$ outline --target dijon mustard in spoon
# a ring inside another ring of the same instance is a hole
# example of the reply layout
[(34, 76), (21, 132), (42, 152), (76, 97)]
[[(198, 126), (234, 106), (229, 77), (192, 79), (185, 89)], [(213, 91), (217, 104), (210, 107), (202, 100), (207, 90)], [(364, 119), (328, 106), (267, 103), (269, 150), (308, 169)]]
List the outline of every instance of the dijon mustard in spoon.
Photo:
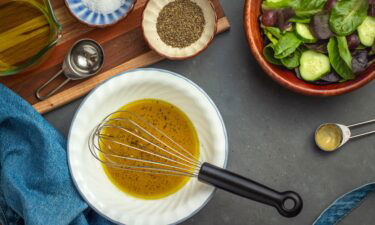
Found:
[(363, 122), (362, 122), (347, 126), (345, 125), (333, 123), (325, 123), (318, 127), (315, 133), (315, 143), (321, 150), (329, 152), (334, 151), (341, 147), (350, 140), (361, 137), (367, 136), (373, 134), (375, 134), (375, 130), (360, 134), (356, 135), (352, 135), (351, 129), (353, 128), (372, 123), (375, 123), (375, 119)]

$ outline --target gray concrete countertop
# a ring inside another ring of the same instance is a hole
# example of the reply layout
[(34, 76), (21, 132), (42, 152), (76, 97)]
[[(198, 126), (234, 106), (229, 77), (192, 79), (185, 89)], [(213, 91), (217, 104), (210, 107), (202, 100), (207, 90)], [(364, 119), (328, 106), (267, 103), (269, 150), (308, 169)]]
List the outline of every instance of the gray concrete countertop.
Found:
[[(232, 26), (231, 30), (217, 37), (209, 48), (199, 56), (191, 60), (171, 62), (167, 60), (152, 66), (169, 70), (182, 74), (203, 88), (218, 106), (225, 122), (229, 138), (229, 155), (228, 168), (272, 187), (277, 190), (294, 190), (300, 193), (304, 200), (304, 208), (301, 214), (295, 218), (289, 219), (281, 217), (273, 208), (229, 194), (223, 191), (217, 191), (213, 199), (197, 215), (181, 224), (188, 225), (212, 224), (231, 225), (255, 224), (260, 225), (303, 225), (311, 224), (324, 208), (339, 196), (356, 187), (375, 180), (375, 135), (348, 143), (339, 151), (329, 155), (318, 151), (313, 142), (313, 132), (321, 122), (337, 122), (346, 124), (375, 118), (375, 81), (359, 90), (342, 96), (327, 98), (322, 98), (302, 96), (288, 91), (267, 77), (251, 54), (246, 41), (243, 26), (243, 0), (221, 0)], [(66, 136), (73, 116), (82, 99), (80, 99), (45, 115), (45, 118), (49, 121)], [(375, 195), (370, 195), (363, 205), (347, 217), (341, 224), (345, 225), (354, 224), (374, 224), (375, 218), (374, 213)], [(374, 130), (375, 126), (370, 126), (366, 128)]]

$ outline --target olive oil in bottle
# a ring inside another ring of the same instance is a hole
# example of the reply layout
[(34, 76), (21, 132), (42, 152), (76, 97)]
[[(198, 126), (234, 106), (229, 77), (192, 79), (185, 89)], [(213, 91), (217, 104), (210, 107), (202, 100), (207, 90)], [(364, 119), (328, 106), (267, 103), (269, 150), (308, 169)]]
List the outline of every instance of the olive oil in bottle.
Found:
[(49, 18), (46, 14), (47, 12), (42, 0), (1, 0), (0, 3), (0, 73), (3, 71), (11, 70), (19, 66), (24, 64), (30, 60), (49, 44), (51, 37)]

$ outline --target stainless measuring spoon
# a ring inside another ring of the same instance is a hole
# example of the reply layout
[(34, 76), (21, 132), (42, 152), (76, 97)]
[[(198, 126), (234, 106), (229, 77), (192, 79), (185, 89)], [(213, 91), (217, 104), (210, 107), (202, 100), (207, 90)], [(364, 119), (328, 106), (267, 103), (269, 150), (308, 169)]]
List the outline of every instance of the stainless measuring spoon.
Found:
[[(320, 125), (316, 130), (315, 135), (315, 143), (321, 150), (326, 151), (334, 151), (341, 147), (345, 144), (350, 140), (361, 137), (367, 136), (373, 134), (375, 134), (375, 130), (356, 135), (352, 135), (351, 129), (368, 124), (375, 123), (375, 119), (371, 120), (354, 124), (348, 126), (340, 124), (332, 123), (328, 123)], [(322, 145), (325, 140), (326, 142), (331, 141), (332, 144), (329, 148), (322, 146)], [(321, 135), (325, 136), (322, 142)]]
[[(89, 39), (83, 39), (76, 42), (69, 51), (67, 55), (64, 60), (63, 65), (61, 70), (40, 87), (36, 90), (36, 97), (40, 100), (44, 100), (51, 96), (70, 81), (75, 80), (83, 79), (94, 75), (98, 73), (102, 67), (104, 63), (104, 52), (102, 48), (98, 43), (93, 40)], [(49, 84), (61, 74), (63, 74), (66, 76), (66, 80), (45, 95), (41, 95), (41, 91)]]

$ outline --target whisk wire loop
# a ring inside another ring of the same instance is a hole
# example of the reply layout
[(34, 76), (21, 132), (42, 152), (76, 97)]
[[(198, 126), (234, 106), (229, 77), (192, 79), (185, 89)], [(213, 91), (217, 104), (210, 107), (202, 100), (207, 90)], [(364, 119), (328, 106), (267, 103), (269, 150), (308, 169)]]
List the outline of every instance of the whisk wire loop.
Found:
[[(180, 149), (182, 152), (176, 150), (169, 145), (164, 142), (159, 138), (158, 138), (146, 129), (143, 127), (136, 123), (132, 120), (128, 118), (117, 118), (111, 119), (107, 122), (112, 121), (125, 121), (130, 123), (135, 126), (139, 129), (143, 131), (143, 132), (159, 142), (167, 148), (171, 150), (177, 154), (183, 157), (188, 160), (192, 161), (196, 163), (200, 163), (198, 159), (188, 151), (159, 129), (157, 128), (149, 122), (133, 113), (126, 111), (119, 111), (117, 112), (124, 113), (128, 113), (133, 116), (137, 118), (137, 120), (139, 120), (143, 122), (150, 128), (151, 128), (161, 135), (161, 137), (165, 138)], [(183, 153), (187, 154), (188, 156), (184, 155)]]
[[(107, 140), (110, 142), (115, 143), (124, 147), (130, 148), (135, 150), (149, 154), (156, 157), (161, 158), (165, 160), (173, 162), (187, 167), (192, 167), (192, 165), (189, 165), (172, 159), (155, 153), (151, 152), (151, 150), (143, 150), (148, 148), (144, 148), (144, 149), (133, 146), (126, 144), (110, 139), (110, 138), (108, 135), (107, 137), (103, 135), (98, 135), (101, 139), (100, 139), (98, 140), (102, 141), (101, 138), (102, 139)], [(139, 159), (135, 158), (118, 155), (114, 152), (110, 151), (110, 147), (109, 145), (108, 149), (111, 154), (112, 157), (137, 161), (144, 162), (149, 162), (151, 163), (153, 161)], [(98, 147), (98, 151), (102, 152), (104, 155), (108, 152), (101, 151), (100, 147)]]
[[(200, 168), (202, 164), (198, 159), (168, 136), (149, 122), (135, 114), (128, 111), (117, 111), (110, 114), (106, 117), (95, 127), (90, 136), (89, 141), (89, 149), (94, 158), (109, 167), (132, 171), (175, 176), (183, 176), (194, 177), (198, 176)], [(131, 151), (136, 151), (142, 155), (142, 153), (146, 154), (155, 158), (162, 159), (159, 161), (138, 157), (131, 155)], [(115, 129), (122, 134), (116, 137), (105, 134), (105, 129)], [(124, 154), (113, 151), (111, 144), (117, 145), (124, 149), (130, 150)], [(123, 141), (125, 136), (130, 137), (137, 141), (127, 142)], [(109, 118), (116, 113), (121, 113), (121, 118)], [(131, 165), (131, 162), (142, 163), (142, 165)], [(160, 151), (154, 151), (148, 147), (157, 149)], [(105, 151), (100, 147), (105, 146)], [(172, 147), (171, 145), (176, 146), (176, 148)], [(163, 137), (166, 141), (162, 141)], [(134, 117), (137, 121), (133, 120)]]
[[(99, 129), (102, 130), (106, 128), (112, 128), (119, 129), (124, 132), (133, 136), (153, 146), (162, 151), (180, 159), (190, 164), (196, 165), (196, 163), (194, 161), (186, 159), (186, 156), (183, 157), (179, 155), (181, 154), (175, 154), (170, 152), (163, 148), (159, 145), (152, 142), (146, 139), (124, 127), (107, 124), (105, 124)], [(155, 156), (159, 156), (162, 157), (161, 155), (148, 152), (149, 153)], [(120, 144), (129, 147), (129, 145), (124, 144), (119, 142), (116, 143)], [(99, 138), (104, 136), (99, 132), (98, 134)], [(156, 137), (152, 135), (153, 138), (157, 140), (157, 138)], [(170, 148), (169, 146), (165, 144), (166, 148)], [(112, 119), (107, 122), (109, 122), (113, 121)], [(134, 146), (130, 146), (131, 147), (129, 148), (134, 148)], [(128, 121), (133, 123), (135, 123), (132, 121)], [(143, 131), (148, 132), (144, 130), (142, 127)], [(116, 121), (120, 121), (118, 120), (116, 119)], [(114, 142), (115, 141), (111, 140), (109, 141), (113, 141)], [(145, 151), (143, 150), (143, 152), (147, 152)], [(137, 150), (139, 150), (138, 147)]]

